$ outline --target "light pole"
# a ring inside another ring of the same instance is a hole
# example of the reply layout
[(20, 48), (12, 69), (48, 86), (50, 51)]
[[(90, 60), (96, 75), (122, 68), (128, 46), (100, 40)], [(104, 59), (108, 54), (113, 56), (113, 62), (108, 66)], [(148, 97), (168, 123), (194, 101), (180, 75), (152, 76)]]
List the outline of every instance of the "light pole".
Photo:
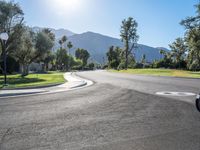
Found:
[(8, 85), (7, 84), (7, 71), (6, 56), (6, 43), (9, 37), (7, 33), (3, 32), (5, 33), (1, 33), (0, 36), (1, 41), (2, 39), (2, 51), (3, 55), (4, 69), (4, 86)]

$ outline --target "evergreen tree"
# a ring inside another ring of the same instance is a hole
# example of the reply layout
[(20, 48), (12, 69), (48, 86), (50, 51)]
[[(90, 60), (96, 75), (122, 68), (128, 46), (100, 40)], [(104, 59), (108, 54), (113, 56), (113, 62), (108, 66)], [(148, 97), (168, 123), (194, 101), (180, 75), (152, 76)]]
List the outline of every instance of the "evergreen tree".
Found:
[(122, 40), (124, 43), (124, 51), (125, 65), (125, 69), (129, 68), (128, 67), (128, 61), (129, 55), (132, 55), (132, 50), (137, 47), (137, 43), (139, 36), (137, 34), (137, 29), (138, 25), (136, 21), (136, 20), (132, 19), (134, 18), (129, 17), (128, 19), (124, 19), (122, 22), (120, 35)]

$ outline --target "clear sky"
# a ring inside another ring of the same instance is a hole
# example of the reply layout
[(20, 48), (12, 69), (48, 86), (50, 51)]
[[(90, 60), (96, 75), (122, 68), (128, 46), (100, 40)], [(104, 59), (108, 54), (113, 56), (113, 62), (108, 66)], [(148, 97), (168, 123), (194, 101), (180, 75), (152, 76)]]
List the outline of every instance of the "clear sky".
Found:
[(200, 1), (198, 0), (14, 0), (19, 3), (25, 14), (25, 20), (27, 25), (32, 26), (49, 27), (58, 29), (63, 28), (71, 30), (72, 32), (79, 33), (90, 31), (95, 32), (114, 37), (119, 38), (120, 29), (121, 21), (125, 18), (129, 17), (133, 17), (139, 23), (138, 31), (139, 37), (140, 35), (139, 43), (155, 47), (167, 47), (168, 49), (168, 44), (174, 41), (176, 38), (184, 35), (184, 28), (179, 25), (180, 21), (186, 17), (195, 15), (195, 10), (194, 5)]

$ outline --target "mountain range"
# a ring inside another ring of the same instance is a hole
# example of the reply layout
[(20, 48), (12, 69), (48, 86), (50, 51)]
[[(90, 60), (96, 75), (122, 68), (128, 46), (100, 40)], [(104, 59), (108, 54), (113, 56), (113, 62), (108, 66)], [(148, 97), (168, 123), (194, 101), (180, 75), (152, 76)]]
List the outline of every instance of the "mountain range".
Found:
[[(70, 31), (71, 30), (64, 29), (60, 28), (62, 29), (57, 29), (49, 28), (52, 32), (53, 33), (55, 34), (56, 39), (58, 39), (62, 38), (62, 36), (66, 35), (68, 37), (73, 35), (76, 34)], [(38, 32), (42, 30), (43, 29), (45, 28), (41, 27), (32, 27), (32, 29), (34, 32)]]
[[(106, 54), (110, 46), (116, 46), (123, 47), (123, 42), (119, 39), (103, 35), (98, 33), (90, 32), (85, 32), (80, 34), (76, 34), (68, 30), (64, 29), (51, 29), (54, 34), (55, 34), (56, 40), (55, 44), (53, 49), (54, 51), (59, 48), (58, 40), (64, 35), (66, 35), (68, 39), (68, 41), (72, 41), (73, 47), (70, 51), (70, 53), (74, 55), (76, 49), (79, 48), (87, 49), (91, 56), (89, 61), (94, 61), (100, 63), (105, 63), (107, 59)], [(154, 48), (154, 47), (149, 46), (141, 44), (138, 44), (137, 48), (133, 50), (134, 56), (135, 54), (136, 61), (140, 61), (144, 53), (146, 56), (146, 61), (149, 62), (153, 62), (154, 60), (158, 60), (162, 58), (163, 56), (158, 52), (162, 49), (166, 51), (168, 51), (168, 49), (161, 47)], [(33, 30), (37, 32), (38, 31), (42, 29), (43, 28), (37, 27), (33, 27)], [(67, 47), (66, 43), (63, 47)]]

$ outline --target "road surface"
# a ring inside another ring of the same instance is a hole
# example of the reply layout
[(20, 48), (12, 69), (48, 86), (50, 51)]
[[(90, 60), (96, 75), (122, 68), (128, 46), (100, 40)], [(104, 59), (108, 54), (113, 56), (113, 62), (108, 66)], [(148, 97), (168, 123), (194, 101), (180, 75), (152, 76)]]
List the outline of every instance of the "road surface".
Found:
[(68, 150), (146, 150), (200, 150), (200, 113), (195, 109), (194, 102), (195, 96), (180, 97), (155, 95), (155, 93), (161, 91), (173, 91), (197, 93), (200, 89), (200, 79), (192, 79), (161, 77), (153, 77), (134, 75), (111, 73), (104, 71), (90, 71), (77, 73), (80, 76), (95, 81), (94, 85), (89, 87), (77, 90), (50, 94), (12, 98), (7, 98), (0, 99), (0, 149), (3, 150)]

